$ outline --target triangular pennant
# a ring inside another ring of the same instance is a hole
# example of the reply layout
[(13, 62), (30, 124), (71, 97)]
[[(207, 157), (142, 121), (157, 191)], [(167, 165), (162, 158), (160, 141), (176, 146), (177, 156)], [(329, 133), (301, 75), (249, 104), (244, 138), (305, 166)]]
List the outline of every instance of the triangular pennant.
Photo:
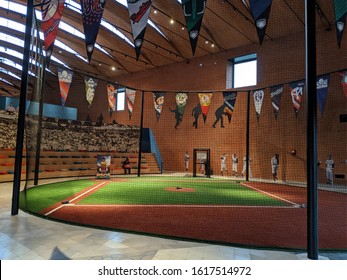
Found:
[(49, 1), (43, 0), (41, 2), (42, 24), (42, 28), (44, 36), (44, 43), (46, 54), (46, 60), (47, 66), (49, 66), (50, 58), (52, 54), (55, 40), (58, 32), (60, 20), (63, 12), (65, 0), (53, 0)]
[(95, 95), (95, 91), (98, 83), (98, 80), (90, 77), (85, 77), (84, 80), (85, 82), (86, 98), (89, 104), (90, 107), (92, 103)]
[(175, 100), (176, 98), (176, 104), (179, 114), (183, 117), (184, 112), (188, 99), (188, 95), (185, 93), (176, 93)]
[(304, 90), (304, 81), (299, 81), (301, 82), (294, 82), (290, 84), (291, 94), (293, 104), (295, 113), (297, 114), (299, 112), (301, 104), (303, 94)]
[(200, 103), (203, 116), (204, 123), (206, 122), (207, 116), (211, 102), (212, 97), (212, 93), (199, 93), (198, 95)]
[(116, 95), (117, 91), (116, 87), (112, 84), (108, 84), (107, 87), (108, 102), (108, 106), (110, 114), (111, 116), (113, 111), (116, 111)]
[(128, 8), (130, 19), (136, 54), (136, 58), (138, 59), (140, 55), (144, 36), (150, 12), (152, 1), (150, 0), (136, 0), (138, 1), (131, 0), (127, 0)]
[(96, 40), (100, 25), (106, 2), (106, 0), (81, 0), (82, 17), (84, 29), (86, 49), (87, 50), (88, 62), (90, 63)]
[(157, 121), (158, 120), (159, 120), (162, 110), (165, 99), (165, 92), (153, 92), (153, 96), (154, 106), (156, 114)]
[(224, 112), (227, 114), (229, 123), (230, 123), (234, 109), (235, 104), (237, 95), (237, 92), (235, 92), (225, 91), (224, 93), (223, 91), (224, 105), (225, 105)]
[(182, 6), (185, 18), (192, 50), (193, 56), (194, 56), (196, 48), (200, 30), (206, 4), (206, 0), (182, 0)]
[(58, 75), (60, 90), (60, 94), (61, 98), (62, 106), (64, 106), (68, 96), (70, 86), (72, 81), (73, 73), (72, 71), (65, 69), (58, 68)]
[(272, 1), (273, 0), (250, 0), (250, 7), (251, 11), (257, 31), (260, 44), (262, 44), (264, 37), (266, 33), (266, 28), (268, 24), (268, 20), (270, 12)]
[(169, 108), (171, 112), (174, 112), (176, 121), (175, 128), (177, 128), (180, 124), (182, 121), (184, 112), (188, 99), (188, 95), (185, 93), (176, 93), (175, 97), (176, 103), (176, 107), (174, 110)]
[(345, 96), (347, 99), (347, 71), (343, 71), (345, 72), (339, 72), (339, 75), (342, 77), (341, 82), (341, 86), (343, 90)]
[(336, 24), (337, 35), (337, 39), (339, 48), (341, 48), (341, 43), (344, 29), (345, 29), (347, 13), (347, 5), (346, 0), (334, 0), (334, 8)]
[(272, 103), (273, 108), (276, 120), (279, 113), (280, 104), (283, 91), (284, 88), (283, 85), (279, 85), (281, 86), (275, 86), (270, 88), (270, 92)]
[(323, 112), (327, 95), (328, 91), (329, 82), (330, 76), (328, 75), (323, 75), (325, 76), (321, 76), (317, 77), (317, 82), (316, 80), (317, 88), (317, 101), (321, 115)]
[(264, 98), (265, 93), (264, 90), (256, 90), (258, 91), (254, 91), (253, 96), (255, 108), (257, 116), (258, 119), (260, 116), (262, 105)]
[(129, 118), (130, 120), (133, 112), (134, 103), (135, 101), (136, 91), (131, 89), (126, 88), (125, 92), (126, 94), (126, 100), (129, 114)]

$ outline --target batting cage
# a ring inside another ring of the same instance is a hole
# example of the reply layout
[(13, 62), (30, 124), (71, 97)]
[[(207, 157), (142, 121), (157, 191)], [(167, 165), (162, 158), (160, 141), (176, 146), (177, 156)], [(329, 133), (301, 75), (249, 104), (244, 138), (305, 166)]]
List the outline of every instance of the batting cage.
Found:
[[(317, 180), (317, 188), (319, 249), (324, 250), (346, 250), (347, 209), (346, 90), (346, 49), (337, 52), (335, 33), (326, 31), (321, 25), (317, 26), (317, 70), (316, 81), (317, 103), (315, 139), (317, 150), (314, 157), (308, 159), (308, 129), (308, 101), (311, 96), (307, 92), (304, 23), (300, 29), (285, 37), (267, 38), (262, 45), (256, 43), (230, 50), (221, 49), (217, 54), (206, 49), (208, 44), (203, 40), (197, 49), (198, 57), (113, 78), (91, 75), (82, 67), (88, 63), (74, 55), (81, 67), (70, 67), (51, 58), (49, 64), (45, 66), (47, 54), (42, 52), (37, 27), (33, 28), (30, 57), (29, 89), (27, 94), (24, 127), (25, 133), (21, 171), (25, 185), (20, 194), (19, 205), (22, 210), (54, 220), (106, 229), (149, 234), (163, 237), (265, 248), (307, 249), (308, 235), (308, 194), (311, 187), (308, 182), (308, 166), (312, 166)], [(1, 162), (14, 161), (15, 153), (9, 143), (4, 143)], [(208, 21), (221, 21), (210, 12), (220, 7), (215, 1), (208, 1)], [(3, 118), (8, 130), (16, 130), (16, 121)], [(272, 34), (281, 27), (269, 25), (267, 31)], [(191, 51), (188, 39), (182, 52)], [(270, 17), (282, 17), (280, 13)], [(333, 50), (329, 55), (324, 50)]]

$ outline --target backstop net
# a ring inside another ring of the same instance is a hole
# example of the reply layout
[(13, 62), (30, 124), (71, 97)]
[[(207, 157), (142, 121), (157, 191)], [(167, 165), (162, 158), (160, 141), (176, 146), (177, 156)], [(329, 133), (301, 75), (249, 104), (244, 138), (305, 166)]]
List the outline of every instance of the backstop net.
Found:
[[(49, 73), (44, 66), (44, 59), (37, 35), (33, 36), (31, 57), (30, 90), (28, 94), (25, 126), (26, 170), (26, 190), (21, 197), (21, 209), (56, 220), (114, 230), (123, 230), (184, 239), (270, 248), (285, 248), (305, 250), (307, 242), (307, 157), (306, 135), (307, 123), (305, 82), (304, 39), (304, 29), (299, 34), (273, 40), (264, 46), (226, 51), (221, 55), (205, 56), (167, 68), (158, 67), (151, 70), (153, 77), (144, 87), (126, 78), (124, 84), (89, 76), (80, 69), (70, 69), (51, 60)], [(317, 82), (318, 107), (317, 120), (319, 211), (319, 244), (321, 249), (346, 250), (346, 123), (346, 101), (340, 81), (346, 74), (336, 61), (330, 65), (321, 54), (325, 48), (334, 49), (332, 36), (319, 27), (319, 60)], [(241, 63), (256, 65), (257, 81), (250, 85), (237, 87), (232, 82)], [(297, 60), (289, 55), (296, 49)], [(141, 80), (141, 74), (135, 73), (134, 79)]]

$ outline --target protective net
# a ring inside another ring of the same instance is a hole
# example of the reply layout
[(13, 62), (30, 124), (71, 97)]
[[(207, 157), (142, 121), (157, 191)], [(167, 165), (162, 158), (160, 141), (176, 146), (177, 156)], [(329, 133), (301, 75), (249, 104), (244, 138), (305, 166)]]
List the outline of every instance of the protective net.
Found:
[[(33, 50), (33, 89), (27, 97), (28, 105), (25, 124), (26, 138), (26, 187), (21, 196), (21, 209), (53, 219), (82, 225), (144, 233), (162, 236), (222, 243), (271, 248), (305, 249), (307, 242), (307, 206), (306, 112), (304, 30), (303, 25), (301, 30), (287, 36), (265, 41), (262, 46), (254, 45), (196, 58), (189, 61), (161, 67), (119, 78), (119, 83), (86, 75), (77, 69), (62, 69), (52, 61), (50, 67), (56, 75), (56, 82), (52, 79), (42, 87), (43, 67), (43, 56)], [(317, 60), (318, 128), (319, 244), (321, 249), (346, 250), (346, 191), (347, 158), (346, 141), (346, 101), (341, 82), (344, 71), (341, 65), (347, 61), (340, 51), (337, 56), (335, 35), (317, 27)], [(249, 62), (250, 57), (257, 65), (257, 84), (239, 88), (231, 86), (238, 61)], [(210, 11), (216, 9), (213, 3), (208, 3)], [(325, 49), (336, 53), (325, 55)], [(63, 88), (68, 94), (62, 97)], [(13, 156), (13, 151), (8, 151), (8, 156)], [(211, 16), (210, 20), (219, 21)]]

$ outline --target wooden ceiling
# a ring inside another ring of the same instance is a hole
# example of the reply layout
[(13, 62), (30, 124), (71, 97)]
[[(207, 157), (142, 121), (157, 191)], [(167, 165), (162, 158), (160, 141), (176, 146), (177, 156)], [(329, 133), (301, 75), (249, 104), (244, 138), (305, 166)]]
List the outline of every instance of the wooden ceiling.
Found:
[[(114, 81), (116, 76), (154, 68), (173, 63), (188, 61), (193, 58), (188, 35), (181, 5), (177, 0), (153, 0), (151, 9), (150, 18), (161, 31), (165, 34), (166, 38), (151, 26), (147, 27), (140, 57), (137, 61), (134, 48), (123, 39), (101, 26), (97, 38), (97, 43), (108, 52), (110, 56), (95, 48), (90, 65), (74, 55), (55, 46), (52, 54), (67, 65), (74, 71), (109, 81)], [(246, 0), (208, 0), (204, 16), (197, 47), (194, 57), (199, 57), (252, 44), (259, 44), (256, 29)], [(304, 31), (304, 0), (273, 0), (267, 29), (264, 41), (291, 34)], [(127, 8), (115, 0), (107, 0), (103, 16), (104, 20), (119, 30), (128, 38), (133, 41)], [(335, 32), (335, 20), (333, 6), (333, 1), (317, 0), (317, 28), (331, 29)], [(85, 58), (87, 57), (84, 40), (74, 36), (60, 28), (57, 38)], [(19, 95), (20, 82), (7, 74), (0, 72), (0, 95), (15, 96)], [(81, 14), (69, 8), (69, 4), (66, 3), (61, 20), (83, 33), (83, 27)], [(0, 18), (6, 18), (25, 25), (25, 16), (16, 12), (0, 7)], [(21, 76), (21, 71), (4, 63), (1, 58), (9, 59), (21, 65), (22, 61), (4, 52), (0, 52), (0, 67)], [(24, 33), (0, 25), (0, 32), (24, 39)], [(0, 46), (23, 53), (23, 48), (4, 41), (0, 38)], [(49, 68), (53, 73), (57, 73), (57, 63), (52, 61)], [(5, 1), (27, 5), (25, 0)], [(58, 79), (52, 74), (48, 74), (46, 79)], [(13, 84), (11, 85), (3, 81), (3, 79)], [(42, 2), (35, 0), (35, 4)], [(74, 2), (80, 4), (78, 0)]]

